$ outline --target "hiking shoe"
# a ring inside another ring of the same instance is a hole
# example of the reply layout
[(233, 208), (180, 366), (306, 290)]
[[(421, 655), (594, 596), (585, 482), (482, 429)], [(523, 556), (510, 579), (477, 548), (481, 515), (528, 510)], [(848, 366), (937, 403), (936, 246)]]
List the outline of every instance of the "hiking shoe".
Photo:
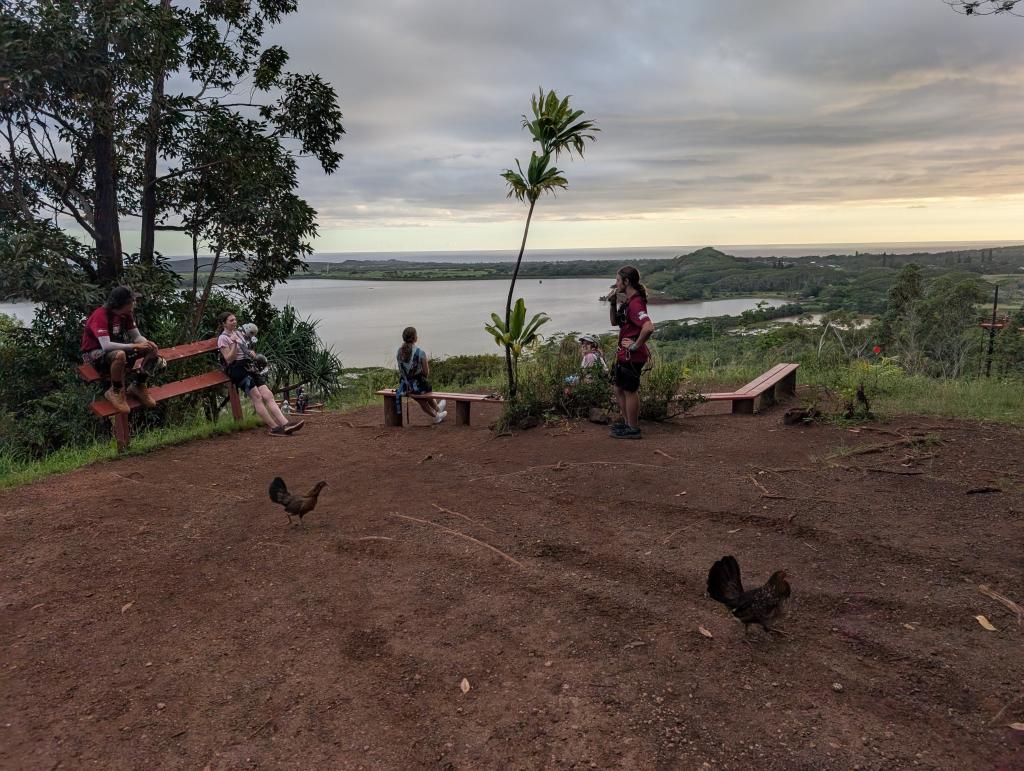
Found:
[(642, 432), (640, 428), (629, 427), (627, 426), (620, 430), (611, 434), (612, 438), (629, 439), (642, 439)]
[(299, 420), (282, 427), (286, 434), (290, 434), (294, 433), (300, 430), (303, 426), (305, 421), (303, 420)]
[(610, 434), (616, 434), (620, 433), (628, 427), (624, 422), (622, 423), (615, 423), (611, 425), (610, 430)]
[(122, 390), (111, 387), (105, 391), (104, 396), (118, 412), (128, 414), (131, 410)]
[(438, 412), (444, 412), (446, 407), (446, 400), (443, 399), (438, 401)]
[(276, 426), (268, 431), (269, 435), (274, 436), (287, 436), (288, 433), (283, 426)]
[(149, 392), (148, 387), (140, 383), (135, 383), (127, 389), (128, 394), (133, 395), (142, 405), (148, 409), (156, 408), (157, 404)]
[(444, 420), (447, 415), (447, 412), (442, 410), (443, 411), (438, 412), (436, 416), (434, 417), (433, 422), (435, 424), (440, 424)]

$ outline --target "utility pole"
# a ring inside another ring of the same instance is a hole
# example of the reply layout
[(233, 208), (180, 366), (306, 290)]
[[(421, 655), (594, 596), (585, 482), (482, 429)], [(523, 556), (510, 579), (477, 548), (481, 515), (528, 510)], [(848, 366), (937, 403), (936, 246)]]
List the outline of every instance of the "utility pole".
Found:
[(999, 286), (997, 282), (995, 286), (994, 299), (991, 320), (989, 331), (989, 342), (986, 360), (986, 366), (985, 373), (987, 378), (990, 377), (991, 364), (994, 345), (994, 339), (996, 331), (996, 318), (998, 302), (998, 294)]

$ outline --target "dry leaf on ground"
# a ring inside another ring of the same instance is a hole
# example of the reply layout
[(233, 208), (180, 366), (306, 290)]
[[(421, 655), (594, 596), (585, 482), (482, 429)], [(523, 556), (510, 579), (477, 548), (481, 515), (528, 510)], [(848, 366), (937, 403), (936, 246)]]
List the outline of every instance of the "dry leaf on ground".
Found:
[(469, 692), (471, 688), (470, 684), (467, 678), (464, 677), (461, 681), (460, 686), (461, 691), (465, 694)]
[(979, 624), (985, 629), (989, 631), (997, 631), (996, 627), (983, 615), (979, 615), (975, 617)]
[(122, 614), (124, 613), (133, 606), (134, 602), (128, 602), (121, 607), (120, 611)]
[(703, 626), (699, 626), (698, 631), (704, 636), (708, 638), (713, 638), (712, 632)]

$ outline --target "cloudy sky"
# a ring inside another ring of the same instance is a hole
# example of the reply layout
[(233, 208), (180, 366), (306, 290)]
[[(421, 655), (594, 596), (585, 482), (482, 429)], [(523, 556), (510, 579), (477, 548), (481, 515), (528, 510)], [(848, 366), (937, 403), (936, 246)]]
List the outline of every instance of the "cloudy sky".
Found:
[(507, 199), (499, 171), (530, 155), (531, 144), (519, 121), (538, 85), (565, 94), (603, 129), (584, 159), (560, 163), (571, 183), (567, 191), (539, 203), (529, 244), (535, 248), (624, 246), (986, 240), (1024, 240), (1024, 19), (1006, 16), (966, 17), (953, 13), (942, 0), (682, 0), (587, 0), (430, 0), (299, 0), (299, 11), (267, 37), (291, 52), (290, 70), (319, 72), (337, 88), (344, 117), (343, 162), (338, 172), (325, 177), (313, 163), (303, 167), (301, 192), (320, 212), (319, 251), (510, 249), (518, 245), (526, 207)]

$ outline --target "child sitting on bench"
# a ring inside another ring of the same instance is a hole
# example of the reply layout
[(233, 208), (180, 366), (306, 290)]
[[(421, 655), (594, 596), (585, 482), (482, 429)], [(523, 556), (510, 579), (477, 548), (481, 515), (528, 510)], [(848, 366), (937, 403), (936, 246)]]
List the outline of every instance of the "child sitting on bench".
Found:
[[(397, 351), (397, 358), (400, 381), (396, 393), (396, 409), (401, 412), (401, 398), (404, 393), (418, 394), (431, 392), (432, 388), (428, 380), (429, 374), (429, 366), (427, 354), (417, 346), (417, 330), (413, 327), (407, 327), (402, 332), (403, 344)], [(441, 423), (447, 415), (445, 400), (418, 399), (420, 407), (433, 418), (435, 424)]]

